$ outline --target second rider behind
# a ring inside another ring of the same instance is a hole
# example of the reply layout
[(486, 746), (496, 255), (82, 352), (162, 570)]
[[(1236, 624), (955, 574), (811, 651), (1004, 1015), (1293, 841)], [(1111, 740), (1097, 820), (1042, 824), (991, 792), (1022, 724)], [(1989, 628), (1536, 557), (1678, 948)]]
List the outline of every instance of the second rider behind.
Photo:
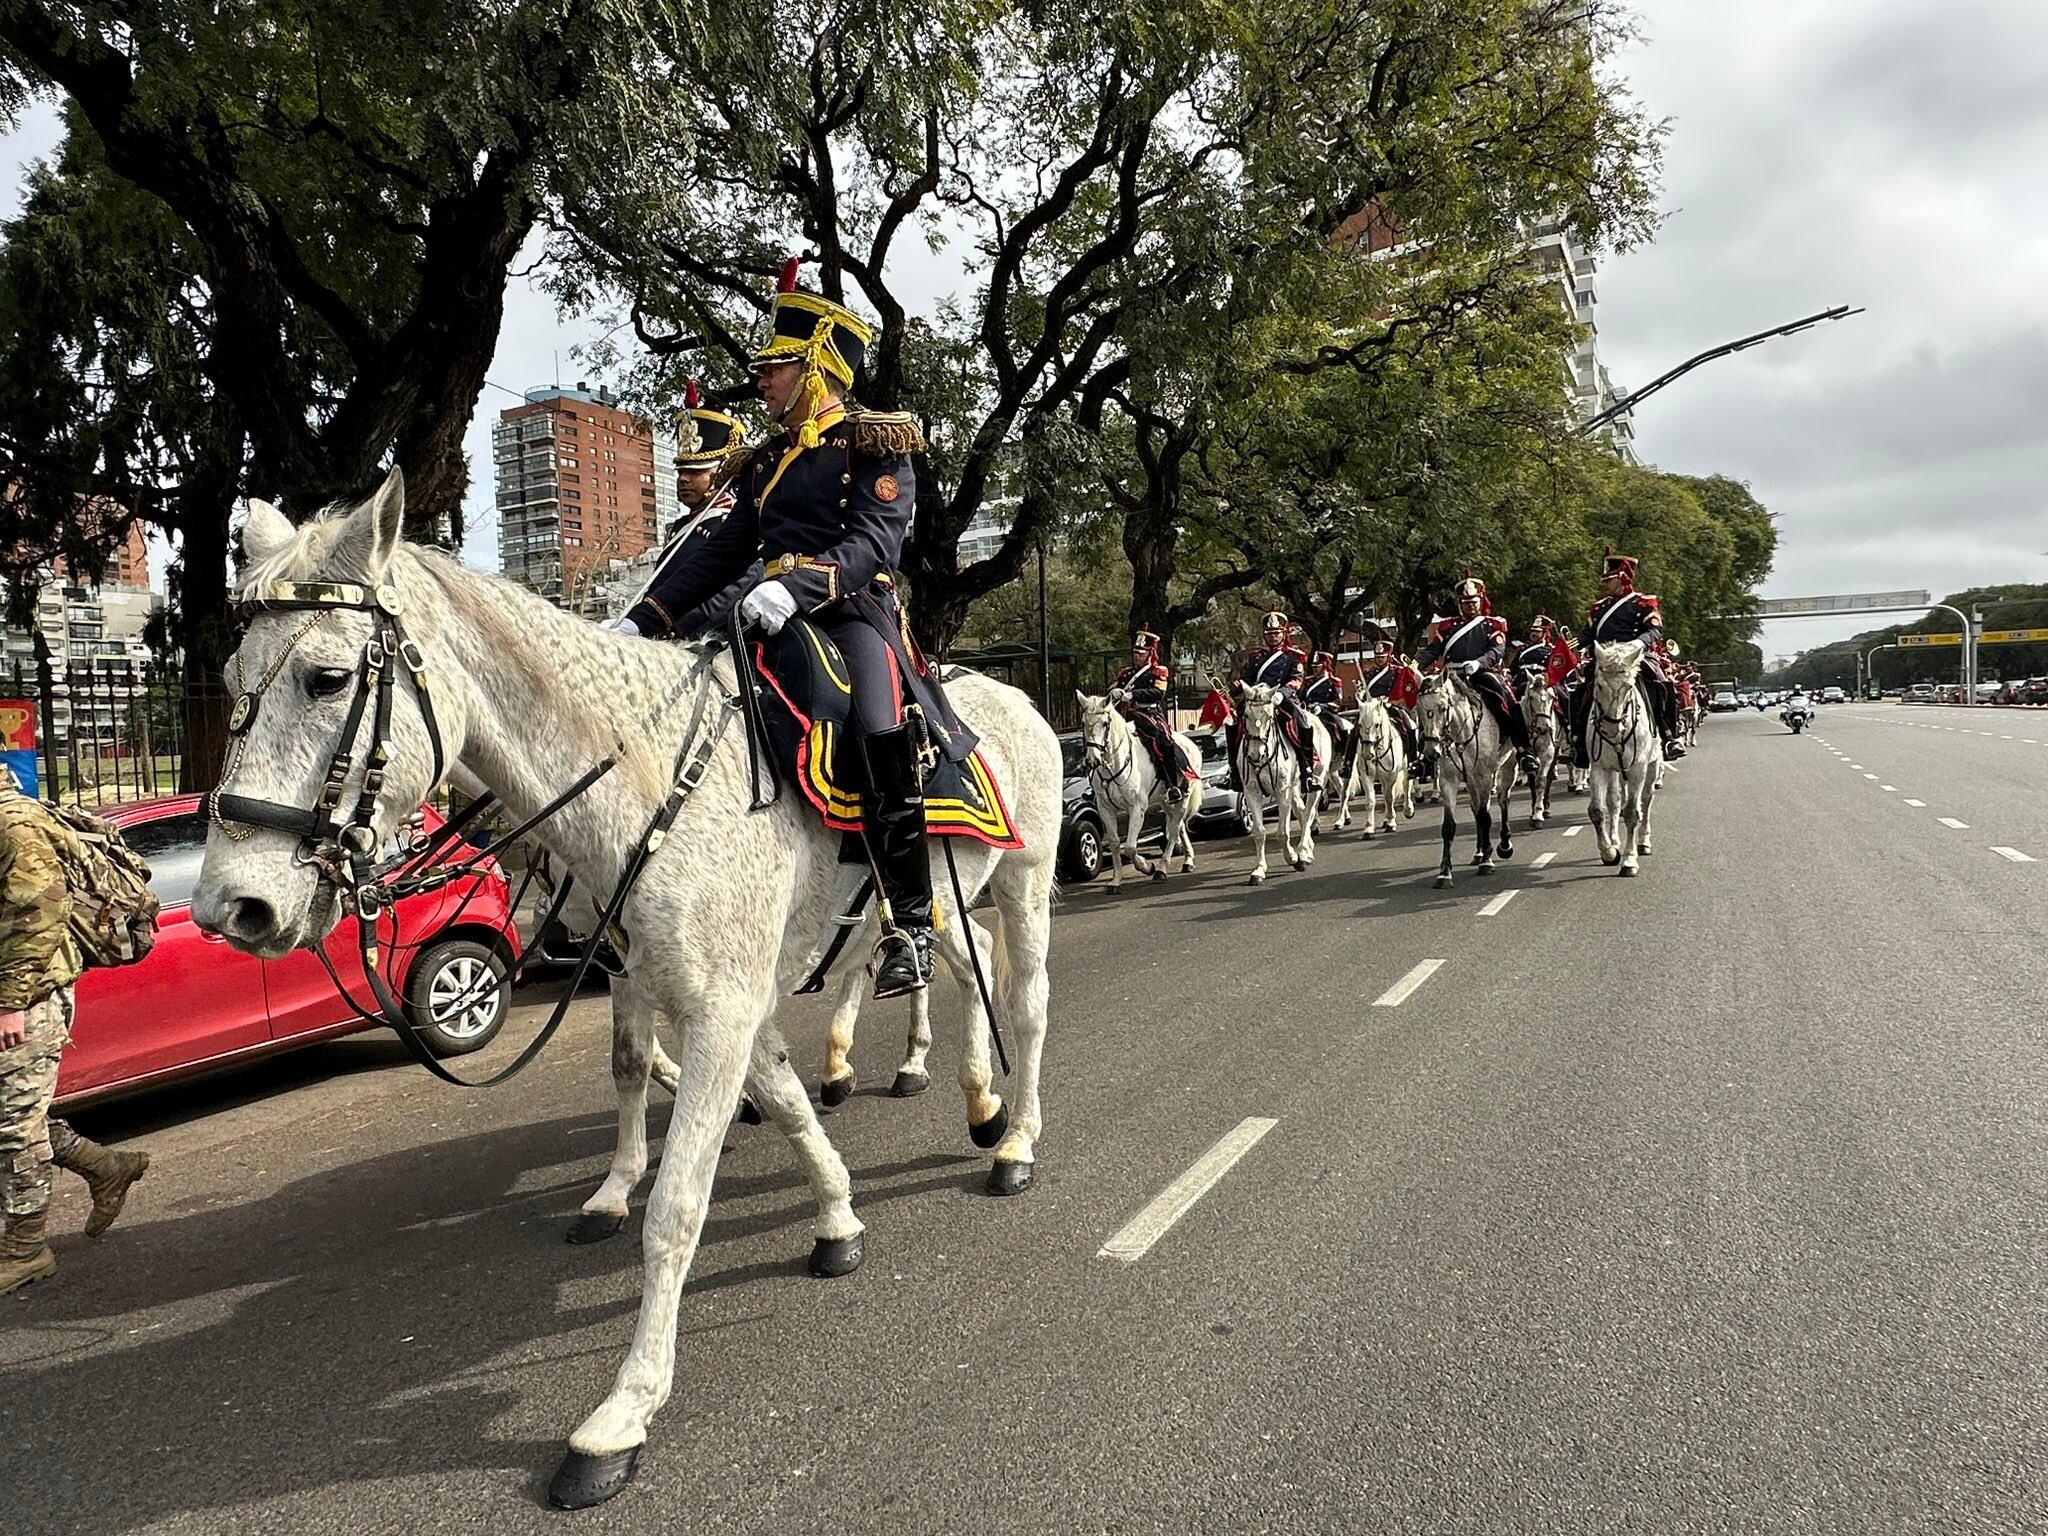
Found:
[(1438, 619), (1431, 625), (1428, 642), (1419, 658), (1426, 669), (1438, 666), (1462, 676), (1494, 717), (1503, 735), (1510, 739), (1527, 775), (1534, 775), (1528, 726), (1503, 671), (1507, 625), (1492, 614), (1484, 582), (1468, 574), (1454, 589), (1458, 611), (1456, 617)]
[(882, 898), (883, 933), (875, 960), (876, 997), (923, 989), (931, 972), (932, 904), (918, 733), (905, 708), (916, 707), (936, 748), (955, 761), (966, 760), (976, 740), (958, 721), (907, 632), (890, 573), (899, 561), (916, 497), (911, 455), (924, 447), (918, 428), (906, 414), (871, 412), (845, 402), (873, 332), (852, 313), (823, 297), (795, 290), (796, 261), (786, 265), (774, 302), (772, 333), (749, 365), (768, 414), (782, 430), (751, 454), (735, 481), (736, 504), (711, 535), (668, 570), (626, 615), (643, 635), (666, 635), (681, 616), (761, 561), (762, 577), (738, 604), (742, 622), (772, 636), (797, 614), (805, 615), (836, 642), (849, 669), (852, 695), (848, 735), (860, 742), (866, 766), (865, 840)]

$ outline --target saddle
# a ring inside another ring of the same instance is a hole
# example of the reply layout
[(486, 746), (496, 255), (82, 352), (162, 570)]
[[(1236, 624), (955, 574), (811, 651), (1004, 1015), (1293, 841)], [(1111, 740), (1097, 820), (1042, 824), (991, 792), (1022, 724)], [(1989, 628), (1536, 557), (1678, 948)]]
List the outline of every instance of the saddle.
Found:
[(1304, 715), (1292, 711), (1281, 711), (1280, 716), (1283, 735), (1289, 744), (1298, 754), (1306, 753), (1314, 757), (1312, 741), (1304, 741), (1302, 734), (1300, 722)]
[[(866, 762), (847, 734), (853, 699), (849, 668), (831, 637), (805, 619), (793, 618), (776, 636), (749, 640), (748, 657), (763, 753), (778, 784), (794, 788), (828, 828), (851, 835), (865, 831)], [(926, 831), (932, 835), (970, 838), (1002, 850), (1023, 846), (996, 781), (978, 747), (958, 762), (937, 751), (927, 751), (924, 784)]]

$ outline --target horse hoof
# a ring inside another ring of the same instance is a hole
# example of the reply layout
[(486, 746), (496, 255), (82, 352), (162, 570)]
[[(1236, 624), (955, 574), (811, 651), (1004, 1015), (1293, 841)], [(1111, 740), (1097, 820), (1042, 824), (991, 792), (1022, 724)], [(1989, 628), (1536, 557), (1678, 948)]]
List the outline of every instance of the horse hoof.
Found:
[(1620, 862), (1620, 855), (1617, 854), (1611, 857), (1603, 855), (1602, 860), (1603, 865), (1610, 867), (1617, 866)]
[(739, 1123), (749, 1125), (761, 1125), (764, 1120), (762, 1113), (750, 1099), (743, 1096), (738, 1106), (735, 1118)]
[(1006, 1103), (1000, 1105), (995, 1114), (986, 1121), (979, 1124), (969, 1124), (970, 1139), (975, 1146), (982, 1149), (990, 1149), (998, 1145), (1006, 1134), (1009, 1121), (1008, 1107)]
[(548, 1500), (553, 1507), (568, 1510), (587, 1508), (606, 1501), (620, 1493), (633, 1479), (640, 1447), (634, 1446), (618, 1452), (595, 1456), (571, 1449), (564, 1458), (548, 1487)]
[(1511, 861), (1514, 856), (1514, 851), (1511, 846), (1504, 844), (1498, 850), (1498, 859), (1505, 861)]
[(1620, 876), (1632, 878), (1638, 876), (1638, 868), (1628, 865), (1622, 865), (1618, 872)]
[(890, 1095), (896, 1098), (907, 1098), (923, 1093), (930, 1085), (930, 1078), (926, 1074), (903, 1071), (899, 1071), (891, 1084)]
[(809, 1275), (822, 1279), (838, 1278), (851, 1274), (860, 1267), (864, 1257), (863, 1234), (857, 1233), (851, 1237), (840, 1239), (817, 1239), (807, 1262)]
[(1372, 830), (1368, 829), (1361, 834), (1361, 841), (1376, 841), (1375, 833)]
[(1164, 882), (1167, 878), (1166, 871), (1162, 868), (1155, 867), (1150, 873), (1149, 878), (1152, 882), (1157, 883)]
[(852, 1095), (855, 1084), (855, 1075), (849, 1074), (842, 1078), (827, 1080), (821, 1083), (819, 1093), (821, 1103), (827, 1107), (836, 1107), (842, 1104)]
[(986, 1187), (987, 1193), (993, 1196), (1004, 1197), (1024, 1193), (1033, 1186), (1035, 1166), (1032, 1162), (998, 1160), (992, 1165)]
[(623, 1227), (628, 1219), (626, 1214), (601, 1211), (584, 1211), (579, 1214), (566, 1233), (565, 1239), (568, 1243), (582, 1245), (602, 1242), (616, 1235)]
[(1255, 873), (1247, 877), (1246, 885), (1255, 887), (1263, 883), (1265, 876)]
[(1654, 851), (1649, 845), (1645, 844), (1640, 846), (1638, 850), (1639, 856), (1644, 857), (1652, 856)]
[(1435, 879), (1434, 883), (1437, 888), (1447, 888), (1453, 885), (1453, 877), (1448, 874), (1439, 874)]
[(1489, 861), (1478, 866), (1475, 872), (1480, 875), (1491, 875), (1496, 873), (1496, 868), (1493, 862)]
[(1307, 866), (1307, 861), (1300, 859), (1295, 859), (1290, 861), (1292, 869), (1298, 872), (1304, 872)]

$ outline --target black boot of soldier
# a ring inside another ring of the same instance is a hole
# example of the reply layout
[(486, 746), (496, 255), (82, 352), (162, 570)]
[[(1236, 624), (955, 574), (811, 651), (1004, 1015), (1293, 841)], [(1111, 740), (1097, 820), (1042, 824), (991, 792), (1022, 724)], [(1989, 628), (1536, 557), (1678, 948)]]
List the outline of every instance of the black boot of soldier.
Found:
[(1591, 766), (1589, 738), (1591, 703), (1590, 684), (1579, 692), (1572, 695), (1569, 702), (1569, 720), (1571, 740), (1571, 761), (1577, 770), (1589, 770)]
[(930, 868), (926, 847), (925, 808), (912, 727), (905, 726), (863, 739), (870, 788), (866, 838), (890, 917), (876, 951), (874, 997), (882, 999), (925, 989), (931, 972), (932, 900)]

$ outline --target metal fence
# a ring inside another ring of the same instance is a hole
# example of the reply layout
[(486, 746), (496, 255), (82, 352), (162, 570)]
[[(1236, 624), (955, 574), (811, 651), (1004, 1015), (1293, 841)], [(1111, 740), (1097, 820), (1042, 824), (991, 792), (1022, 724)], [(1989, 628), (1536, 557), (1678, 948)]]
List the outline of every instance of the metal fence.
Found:
[(178, 792), (184, 756), (185, 688), (181, 677), (168, 669), (114, 658), (66, 661), (55, 657), (44, 667), (27, 658), (12, 657), (0, 675), (0, 692), (34, 706), (41, 797), (97, 807)]

